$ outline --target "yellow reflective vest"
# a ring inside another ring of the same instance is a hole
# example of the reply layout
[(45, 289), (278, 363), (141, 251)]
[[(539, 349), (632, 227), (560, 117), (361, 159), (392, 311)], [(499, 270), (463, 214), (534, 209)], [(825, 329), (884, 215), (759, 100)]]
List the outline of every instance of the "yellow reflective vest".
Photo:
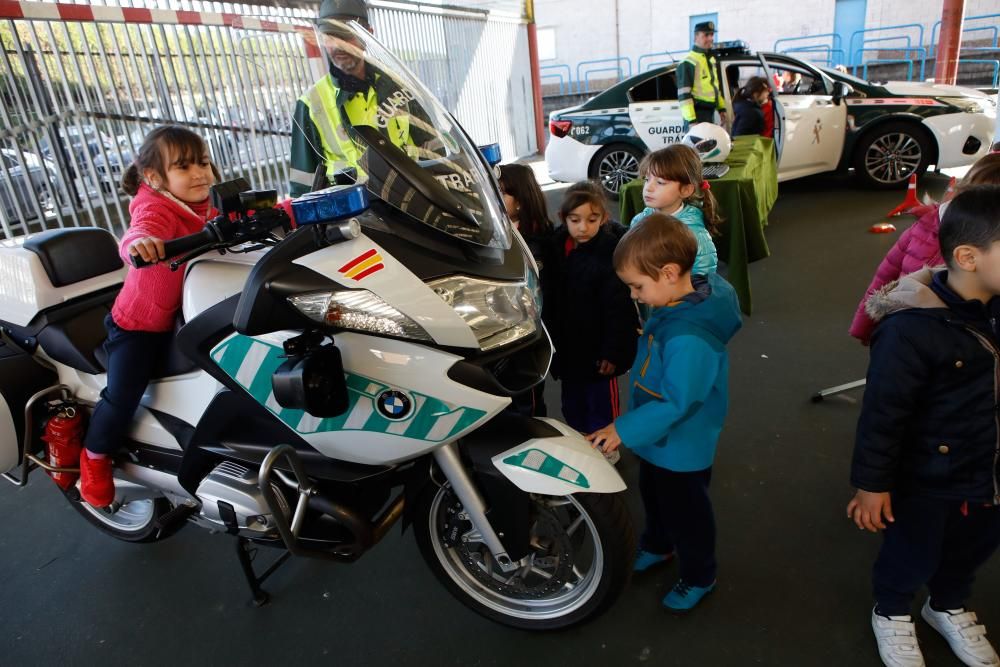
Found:
[(678, 91), (678, 99), (684, 119), (690, 122), (696, 120), (695, 103), (711, 105), (721, 111), (725, 111), (725, 101), (718, 79), (718, 69), (715, 57), (699, 47), (693, 47), (678, 66), (676, 72)]

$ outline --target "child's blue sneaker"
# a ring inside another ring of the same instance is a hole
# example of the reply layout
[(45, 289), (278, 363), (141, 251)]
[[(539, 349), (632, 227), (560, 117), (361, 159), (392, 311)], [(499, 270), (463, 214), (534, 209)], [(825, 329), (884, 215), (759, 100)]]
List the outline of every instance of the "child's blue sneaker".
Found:
[(667, 554), (658, 554), (646, 551), (640, 549), (637, 553), (633, 567), (633, 572), (644, 572), (653, 567), (662, 564), (669, 563), (674, 557), (674, 551)]
[(689, 611), (699, 604), (704, 597), (714, 590), (716, 583), (714, 582), (706, 587), (701, 587), (693, 586), (680, 579), (665, 597), (662, 602), (664, 606), (669, 610), (676, 613), (683, 613)]

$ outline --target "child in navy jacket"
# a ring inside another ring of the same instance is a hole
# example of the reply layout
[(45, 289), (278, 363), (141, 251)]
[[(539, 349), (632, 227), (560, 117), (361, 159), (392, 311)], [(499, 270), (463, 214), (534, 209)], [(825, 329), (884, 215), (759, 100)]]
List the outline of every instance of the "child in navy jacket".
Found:
[(634, 568), (638, 572), (670, 560), (676, 551), (680, 561), (680, 579), (662, 602), (673, 612), (687, 612), (715, 587), (716, 575), (714, 516), (708, 492), (716, 446), (728, 407), (728, 356), (725, 345), (743, 325), (734, 289), (717, 274), (695, 275), (691, 273), (699, 246), (690, 228), (672, 217), (653, 213), (645, 223), (630, 230), (620, 242), (614, 256), (615, 270), (635, 299), (655, 307), (644, 328), (630, 378), (632, 383), (628, 412), (587, 438), (606, 453), (623, 444), (640, 457), (640, 489), (646, 513), (646, 527)]

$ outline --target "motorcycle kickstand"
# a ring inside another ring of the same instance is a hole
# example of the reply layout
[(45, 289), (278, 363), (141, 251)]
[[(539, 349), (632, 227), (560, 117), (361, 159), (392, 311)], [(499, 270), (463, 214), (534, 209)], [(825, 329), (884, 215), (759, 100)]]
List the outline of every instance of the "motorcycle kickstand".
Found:
[(270, 599), (269, 594), (261, 588), (261, 584), (283, 564), (292, 554), (287, 550), (262, 574), (258, 576), (254, 570), (252, 553), (257, 551), (250, 546), (250, 541), (239, 535), (236, 542), (237, 555), (244, 575), (253, 595), (252, 604), (258, 608), (267, 604)]

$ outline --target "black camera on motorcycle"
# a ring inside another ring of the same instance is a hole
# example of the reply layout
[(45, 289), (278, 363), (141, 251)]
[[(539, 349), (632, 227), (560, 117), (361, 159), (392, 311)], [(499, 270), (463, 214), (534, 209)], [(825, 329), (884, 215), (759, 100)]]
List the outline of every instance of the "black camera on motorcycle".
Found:
[(283, 408), (300, 409), (316, 417), (326, 418), (338, 416), (346, 412), (349, 406), (348, 393), (340, 351), (333, 345), (317, 345), (314, 340), (303, 341), (307, 335), (286, 341), (285, 348), (288, 359), (272, 374), (272, 387), (275, 399)]

